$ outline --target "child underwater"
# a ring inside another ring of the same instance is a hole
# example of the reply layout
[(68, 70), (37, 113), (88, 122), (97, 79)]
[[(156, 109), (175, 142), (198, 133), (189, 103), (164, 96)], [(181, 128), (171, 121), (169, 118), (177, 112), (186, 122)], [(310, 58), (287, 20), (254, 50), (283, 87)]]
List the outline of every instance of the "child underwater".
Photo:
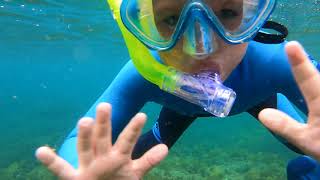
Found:
[[(165, 144), (169, 149), (197, 117), (209, 117), (213, 116), (222, 117), (247, 112), (256, 118), (261, 120), (264, 125), (274, 132), (274, 136), (290, 149), (301, 154), (307, 153), (319, 160), (320, 155), (319, 151), (305, 143), (301, 134), (316, 133), (316, 122), (309, 126), (311, 119), (319, 119), (319, 99), (313, 99), (319, 97), (320, 77), (315, 84), (319, 84), (310, 90), (310, 83), (306, 83), (309, 87), (301, 88), (301, 81), (310, 75), (315, 76), (315, 72), (298, 72), (305, 76), (301, 79), (296, 79), (303, 92), (302, 96), (291, 72), (290, 62), (285, 47), (289, 43), (284, 40), (288, 33), (285, 27), (279, 24), (268, 20), (276, 4), (276, 0), (176, 0), (107, 0), (122, 32), (132, 59), (123, 68), (108, 88), (84, 116), (96, 118), (96, 106), (102, 102), (108, 102), (113, 106), (112, 121), (112, 141), (113, 143), (130, 120), (146, 103), (152, 101), (163, 106), (157, 121), (152, 129), (140, 137), (132, 152), (132, 159), (142, 159), (142, 155), (157, 144)], [(288, 179), (298, 179), (309, 178), (320, 179), (319, 167), (316, 161), (307, 156), (302, 156), (288, 163)], [(76, 147), (78, 129), (76, 128), (68, 135), (58, 154), (74, 167), (79, 167)], [(309, 115), (308, 122), (298, 115), (291, 102), (303, 112)], [(264, 29), (272, 29), (280, 33), (272, 34), (261, 31)], [(320, 65), (309, 57), (315, 69), (320, 70)], [(299, 58), (295, 55), (289, 56), (297, 59), (306, 59), (300, 55), (305, 53), (300, 50)], [(293, 67), (303, 61), (290, 60)], [(275, 108), (287, 114), (292, 118), (277, 111), (265, 108)], [(292, 132), (301, 132), (296, 134), (299, 138), (291, 137)], [(164, 156), (160, 156), (154, 164), (158, 163)], [(271, 123), (273, 116), (277, 123)], [(313, 140), (320, 138), (315, 136)]]

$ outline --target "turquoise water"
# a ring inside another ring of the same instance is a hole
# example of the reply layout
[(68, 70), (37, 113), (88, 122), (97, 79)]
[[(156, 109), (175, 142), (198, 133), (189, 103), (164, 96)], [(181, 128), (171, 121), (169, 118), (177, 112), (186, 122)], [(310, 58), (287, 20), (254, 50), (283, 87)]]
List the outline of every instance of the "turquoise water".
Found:
[[(104, 0), (79, 1), (75, 0), (62, 1), (50, 0), (1, 0), (0, 5), (0, 22), (1, 26), (0, 43), (0, 112), (2, 119), (0, 129), (0, 179), (48, 179), (52, 178), (48, 172), (44, 171), (34, 159), (34, 151), (38, 146), (46, 144), (58, 148), (66, 135), (74, 126), (76, 122), (88, 109), (106, 88), (121, 68), (129, 58), (123, 41), (115, 23), (112, 18)], [(187, 131), (172, 150), (169, 157), (162, 164), (147, 175), (146, 179), (214, 179), (285, 179), (285, 165), (288, 159), (296, 156), (273, 138), (258, 122), (244, 113), (238, 116), (222, 120), (202, 119), (197, 120)], [(299, 40), (315, 58), (320, 59), (320, 0), (296, 1), (280, 1), (278, 8), (273, 18), (287, 25), (291, 33), (289, 39)], [(160, 107), (155, 104), (150, 103), (142, 110), (150, 116), (146, 129), (150, 127), (156, 117)]]

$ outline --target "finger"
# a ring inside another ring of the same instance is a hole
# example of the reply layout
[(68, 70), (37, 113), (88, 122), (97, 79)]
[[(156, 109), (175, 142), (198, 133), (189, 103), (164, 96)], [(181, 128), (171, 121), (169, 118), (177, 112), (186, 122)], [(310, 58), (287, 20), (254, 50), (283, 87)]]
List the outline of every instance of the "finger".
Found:
[(111, 141), (111, 125), (110, 121), (111, 113), (111, 105), (107, 103), (102, 103), (97, 106), (97, 110), (96, 121), (94, 126), (93, 135), (93, 139), (92, 139), (95, 151), (95, 154), (99, 156), (100, 155), (106, 154), (106, 153), (110, 148), (112, 144)]
[(301, 141), (303, 133), (303, 131), (305, 128), (305, 124), (301, 124), (293, 119), (291, 117), (284, 113), (280, 111), (275, 109), (268, 108), (261, 111), (258, 116), (259, 119), (262, 123), (265, 126), (273, 132), (288, 140), (290, 142), (297, 145), (297, 146), (302, 144), (295, 144), (298, 143), (302, 143)]
[(115, 150), (116, 149), (121, 153), (126, 154), (130, 154), (130, 158), (131, 157), (131, 153), (135, 144), (136, 144), (138, 138), (141, 133), (141, 131), (146, 120), (146, 115), (142, 113), (138, 113), (137, 115), (132, 118), (130, 122), (122, 132), (119, 136), (114, 146)]
[(51, 148), (44, 146), (37, 149), (36, 154), (37, 159), (45, 166), (54, 174), (60, 178), (63, 179), (70, 179), (76, 174), (76, 170), (67, 162), (63, 159), (58, 156)]
[(80, 119), (80, 120), (78, 123), (79, 132), (78, 137), (77, 147), (79, 159), (79, 166), (80, 168), (85, 167), (87, 167), (91, 161), (93, 157), (93, 152), (91, 144), (92, 143), (91, 140), (93, 125), (93, 119), (85, 117), (85, 118)]
[(318, 112), (318, 114), (320, 110), (320, 106), (316, 105), (316, 103), (319, 103), (320, 99), (320, 76), (317, 70), (314, 66), (310, 61), (303, 49), (301, 45), (297, 42), (289, 42), (286, 46), (286, 50), (292, 66), (292, 69), (293, 73), (298, 85), (302, 92), (307, 102), (308, 106), (310, 112)]
[(139, 177), (143, 177), (147, 172), (157, 165), (167, 156), (168, 152), (168, 148), (167, 146), (163, 144), (160, 144), (155, 146), (144, 154), (142, 157), (136, 160), (134, 160), (134, 167), (139, 176)]

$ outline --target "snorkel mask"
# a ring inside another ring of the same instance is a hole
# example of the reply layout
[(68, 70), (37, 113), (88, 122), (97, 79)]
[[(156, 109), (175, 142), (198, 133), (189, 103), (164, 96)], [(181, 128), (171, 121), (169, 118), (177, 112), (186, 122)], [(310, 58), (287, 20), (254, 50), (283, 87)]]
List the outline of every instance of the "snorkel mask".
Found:
[[(173, 16), (169, 15), (162, 17), (160, 12), (165, 12), (169, 10), (165, 9), (161, 10), (161, 5), (157, 6), (154, 4), (164, 2), (161, 0), (108, 0), (110, 7), (121, 30), (128, 48), (131, 57), (138, 71), (144, 78), (157, 85), (163, 90), (175, 95), (200, 106), (209, 113), (219, 117), (224, 117), (228, 115), (235, 100), (237, 94), (231, 89), (226, 87), (222, 84), (218, 74), (207, 72), (196, 74), (188, 74), (159, 63), (155, 59), (150, 53), (150, 49), (158, 51), (166, 51), (171, 49), (176, 45), (179, 40), (183, 40), (183, 51), (198, 60), (205, 58), (216, 51), (217, 47), (216, 39), (220, 38), (229, 44), (238, 44), (249, 41), (253, 39), (270, 15), (275, 6), (275, 0), (227, 0), (231, 6), (237, 7), (237, 12), (228, 11), (231, 9), (224, 9), (222, 12), (217, 10), (219, 5), (225, 3), (225, 1), (215, 0), (209, 0), (205, 1), (201, 0), (167, 1), (173, 3), (178, 2), (184, 4), (171, 11), (180, 16)], [(228, 20), (229, 16), (235, 13), (237, 14), (238, 18), (232, 22)]]

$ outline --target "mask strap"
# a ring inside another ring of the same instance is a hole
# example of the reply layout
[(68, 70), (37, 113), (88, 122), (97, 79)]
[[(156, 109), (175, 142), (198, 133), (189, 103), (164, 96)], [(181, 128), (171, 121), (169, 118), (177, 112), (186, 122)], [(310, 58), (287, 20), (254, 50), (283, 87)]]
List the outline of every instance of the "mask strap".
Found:
[[(288, 35), (288, 29), (283, 25), (273, 21), (267, 21), (263, 26), (262, 28), (255, 37), (254, 40), (255, 41), (266, 44), (279, 44), (285, 41), (285, 40)], [(265, 31), (262, 29), (269, 30), (267, 29), (276, 31), (279, 33), (269, 33)]]

